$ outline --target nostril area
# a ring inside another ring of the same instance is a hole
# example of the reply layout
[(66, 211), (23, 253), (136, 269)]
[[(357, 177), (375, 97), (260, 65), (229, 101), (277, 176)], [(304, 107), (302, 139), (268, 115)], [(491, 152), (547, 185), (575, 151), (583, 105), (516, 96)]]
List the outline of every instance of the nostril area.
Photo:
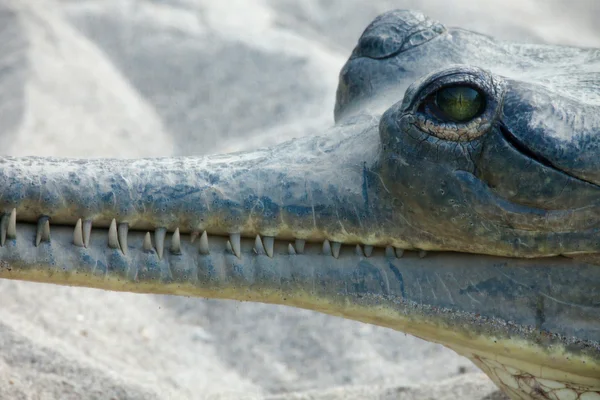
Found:
[(394, 10), (383, 14), (379, 16), (369, 25), (360, 38), (357, 45), (352, 54), (352, 58), (361, 57), (366, 57), (376, 59), (381, 59), (390, 57), (414, 47), (418, 46), (431, 40), (445, 31), (445, 27), (440, 23), (434, 20), (430, 19), (420, 12), (400, 10)]

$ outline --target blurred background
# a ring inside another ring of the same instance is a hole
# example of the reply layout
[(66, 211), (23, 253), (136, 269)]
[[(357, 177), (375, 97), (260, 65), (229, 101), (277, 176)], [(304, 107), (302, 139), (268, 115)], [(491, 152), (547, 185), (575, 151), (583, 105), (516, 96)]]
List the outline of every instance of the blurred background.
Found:
[[(378, 13), (395, 8), (415, 8), (449, 26), (458, 26), (509, 40), (600, 47), (600, 2), (589, 0), (396, 1), (320, 0), (0, 0), (0, 154), (81, 157), (142, 157), (210, 154), (267, 146), (298, 136), (319, 134), (333, 124), (333, 106), (338, 73), (364, 28)], [(398, 332), (281, 306), (160, 296), (137, 295), (0, 280), (0, 399), (419, 399), (423, 398), (502, 399), (491, 382), (465, 359), (444, 348)]]

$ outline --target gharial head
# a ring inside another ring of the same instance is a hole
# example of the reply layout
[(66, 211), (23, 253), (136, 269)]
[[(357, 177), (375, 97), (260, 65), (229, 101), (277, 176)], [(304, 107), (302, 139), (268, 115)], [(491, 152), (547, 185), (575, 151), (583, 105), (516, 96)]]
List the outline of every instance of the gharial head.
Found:
[(600, 186), (600, 50), (504, 43), (476, 33), (444, 27), (415, 12), (394, 11), (380, 16), (368, 27), (342, 71), (335, 112), (337, 124), (323, 136), (298, 139), (272, 148), (223, 156), (130, 160), (71, 160), (47, 158), (0, 158), (0, 206), (5, 212), (0, 222), (0, 277), (143, 292), (179, 294), (269, 302), (297, 306), (398, 329), (450, 347), (474, 360), (512, 398), (594, 398), (600, 395)]
[[(452, 250), (519, 256), (571, 255), (581, 253), (596, 253), (600, 248), (597, 238), (600, 225), (600, 117), (600, 50), (499, 42), (489, 37), (460, 29), (449, 29), (417, 12), (393, 11), (379, 16), (367, 27), (340, 74), (335, 111), (336, 122), (341, 123), (359, 113), (383, 114), (380, 124), (381, 155), (379, 171), (385, 186), (407, 211), (402, 214), (425, 231), (436, 230), (432, 234)], [(467, 244), (462, 241), (463, 234), (475, 238)], [(413, 244), (428, 248), (429, 243)], [(464, 243), (454, 247), (455, 240)]]

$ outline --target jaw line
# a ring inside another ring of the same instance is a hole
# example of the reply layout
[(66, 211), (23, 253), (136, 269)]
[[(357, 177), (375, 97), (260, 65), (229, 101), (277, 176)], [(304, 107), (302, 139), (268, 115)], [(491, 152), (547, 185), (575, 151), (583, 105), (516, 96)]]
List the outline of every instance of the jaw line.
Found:
[[(496, 223), (501, 226), (517, 230), (553, 232), (574, 232), (589, 231), (589, 235), (595, 235), (596, 230), (600, 229), (600, 218), (597, 218), (590, 223), (590, 217), (585, 213), (591, 213), (600, 217), (600, 202), (576, 209), (565, 209), (547, 210), (514, 203), (496, 194), (482, 181), (470, 172), (457, 170), (454, 175), (463, 188), (463, 192), (470, 194), (470, 201), (475, 205), (485, 205), (472, 208), (485, 219)], [(564, 229), (568, 228), (567, 221), (569, 221), (573, 227), (571, 231)], [(572, 223), (579, 220), (581, 223)], [(528, 220), (527, 216), (532, 216)]]
[(514, 135), (512, 133), (502, 122), (499, 127), (499, 130), (506, 141), (515, 151), (527, 158), (531, 159), (547, 168), (559, 173), (563, 175), (576, 180), (582, 183), (588, 184), (600, 189), (600, 185), (597, 183), (583, 179), (577, 176), (563, 170), (553, 164), (549, 159), (542, 155), (533, 151), (524, 143)]
[[(600, 363), (592, 357), (600, 352), (600, 345), (591, 340), (600, 328), (590, 322), (597, 311), (597, 305), (577, 302), (577, 293), (569, 294), (566, 289), (578, 281), (582, 292), (598, 285), (595, 267), (560, 257), (527, 260), (459, 253), (435, 252), (421, 259), (415, 252), (407, 252), (402, 258), (382, 248), (375, 248), (371, 257), (357, 256), (354, 246), (342, 246), (338, 258), (326, 253), (324, 244), (307, 242), (302, 253), (290, 254), (289, 248), (296, 244), (274, 239), (273, 257), (264, 253), (251, 238), (241, 238), (239, 258), (232, 250), (231, 238), (209, 235), (210, 254), (201, 254), (199, 238), (192, 244), (189, 235), (166, 234), (162, 259), (157, 254), (157, 234), (152, 235), (152, 248), (144, 250), (145, 234), (139, 231), (128, 231), (127, 252), (123, 253), (123, 243), (112, 249), (106, 229), (93, 229), (88, 248), (74, 246), (73, 226), (52, 226), (50, 236), (35, 247), (36, 225), (18, 223), (16, 239), (8, 239), (0, 249), (0, 277), (141, 293), (157, 293), (263, 302), (295, 306), (400, 330), (428, 340), (459, 348), (468, 348), (483, 355), (504, 352), (507, 347), (519, 352), (512, 355), (525, 361), (546, 362), (548, 343), (552, 343), (557, 368), (586, 375), (600, 372)], [(538, 344), (540, 328), (530, 314), (541, 295), (548, 303), (542, 323), (548, 328), (543, 345)], [(535, 285), (531, 282), (551, 280), (557, 286)], [(588, 324), (589, 333), (569, 331)], [(564, 305), (558, 309), (549, 307), (556, 302)], [(587, 360), (587, 367), (576, 366), (583, 360)], [(177, 251), (173, 251), (173, 242), (178, 242)], [(588, 322), (575, 323), (574, 317)], [(570, 357), (561, 356), (565, 351)]]

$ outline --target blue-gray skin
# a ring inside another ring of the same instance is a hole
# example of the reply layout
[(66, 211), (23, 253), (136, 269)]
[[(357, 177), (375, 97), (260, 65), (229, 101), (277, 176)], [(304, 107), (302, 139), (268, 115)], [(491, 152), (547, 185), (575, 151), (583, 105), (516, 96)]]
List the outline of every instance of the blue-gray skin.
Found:
[[(47, 158), (0, 158), (0, 205), (6, 212), (0, 223), (0, 277), (139, 292), (164, 293), (267, 302), (306, 308), (393, 328), (445, 345), (474, 360), (511, 398), (596, 399), (600, 394), (600, 160), (600, 50), (505, 43), (474, 33), (445, 27), (417, 13), (394, 11), (381, 16), (368, 27), (341, 73), (335, 114), (338, 123), (323, 136), (298, 139), (269, 149), (220, 156), (130, 160), (74, 160)], [(484, 95), (485, 105), (476, 118), (461, 122), (442, 121), (424, 106), (442, 87), (466, 85)]]

